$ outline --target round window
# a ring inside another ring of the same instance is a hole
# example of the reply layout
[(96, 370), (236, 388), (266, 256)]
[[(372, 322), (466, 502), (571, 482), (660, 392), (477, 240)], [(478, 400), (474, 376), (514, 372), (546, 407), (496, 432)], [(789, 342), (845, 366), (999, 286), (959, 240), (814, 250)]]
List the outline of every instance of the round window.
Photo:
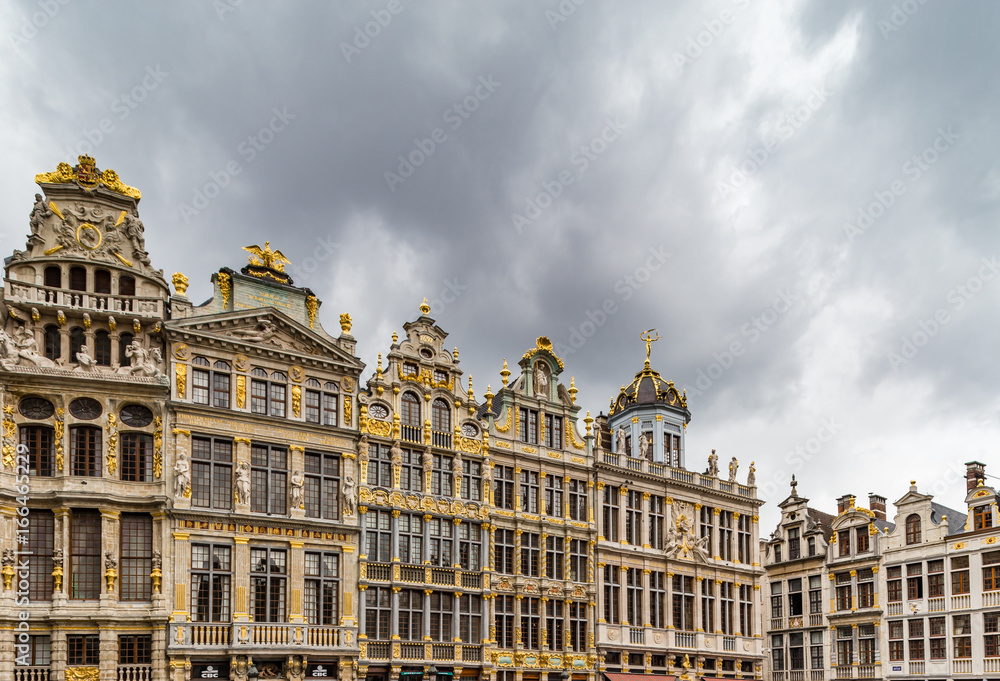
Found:
[(370, 416), (377, 419), (385, 419), (388, 415), (388, 411), (385, 406), (378, 404), (374, 404), (370, 406), (368, 411)]
[(29, 419), (39, 420), (46, 419), (52, 416), (54, 412), (54, 405), (49, 401), (40, 397), (26, 397), (19, 402), (19, 410), (22, 415)]
[(143, 405), (133, 404), (122, 408), (120, 412), (121, 422), (127, 426), (139, 428), (147, 426), (153, 421), (153, 412)]
[(77, 419), (86, 420), (94, 419), (101, 415), (102, 411), (101, 403), (92, 398), (83, 397), (75, 399), (70, 403), (69, 408), (70, 414)]

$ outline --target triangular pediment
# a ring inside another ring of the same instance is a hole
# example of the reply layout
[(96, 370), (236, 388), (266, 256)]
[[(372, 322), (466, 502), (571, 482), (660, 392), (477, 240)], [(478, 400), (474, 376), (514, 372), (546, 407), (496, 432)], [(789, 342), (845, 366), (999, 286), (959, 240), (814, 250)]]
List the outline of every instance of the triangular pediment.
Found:
[(310, 356), (346, 365), (360, 371), (366, 366), (358, 358), (344, 350), (331, 338), (317, 333), (275, 308), (255, 308), (257, 309), (235, 311), (171, 320), (164, 325), (171, 340), (180, 341), (185, 333), (239, 346), (248, 351), (262, 350), (297, 356)]

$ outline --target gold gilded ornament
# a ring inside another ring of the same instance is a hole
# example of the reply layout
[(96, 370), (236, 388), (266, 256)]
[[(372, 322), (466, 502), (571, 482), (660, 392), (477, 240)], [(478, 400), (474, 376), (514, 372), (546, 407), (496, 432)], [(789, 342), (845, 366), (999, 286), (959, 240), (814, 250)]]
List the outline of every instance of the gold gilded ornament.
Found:
[(343, 333), (348, 334), (350, 333), (353, 323), (350, 313), (344, 313), (340, 315), (340, 322), (341, 328)]
[(251, 254), (248, 258), (250, 265), (262, 266), (280, 272), (284, 272), (284, 264), (290, 264), (290, 260), (279, 251), (270, 249), (268, 240), (262, 249), (259, 245), (246, 246), (242, 249)]
[(187, 289), (189, 285), (189, 280), (182, 272), (175, 272), (172, 276), (172, 282), (178, 295), (185, 295)]
[(220, 293), (222, 296), (222, 309), (226, 311), (231, 292), (231, 278), (229, 274), (225, 272), (220, 272), (217, 279), (219, 287)]

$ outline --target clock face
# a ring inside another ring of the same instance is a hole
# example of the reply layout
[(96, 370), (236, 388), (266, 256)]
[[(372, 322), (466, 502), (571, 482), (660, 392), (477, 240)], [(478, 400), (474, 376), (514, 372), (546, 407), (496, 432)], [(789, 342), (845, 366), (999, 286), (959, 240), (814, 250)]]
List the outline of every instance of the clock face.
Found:
[(368, 412), (371, 417), (378, 419), (383, 419), (387, 418), (388, 414), (388, 410), (382, 405), (378, 404), (374, 404), (369, 407)]
[(462, 434), (466, 437), (476, 437), (478, 434), (478, 430), (476, 426), (467, 423), (462, 425), (461, 430)]

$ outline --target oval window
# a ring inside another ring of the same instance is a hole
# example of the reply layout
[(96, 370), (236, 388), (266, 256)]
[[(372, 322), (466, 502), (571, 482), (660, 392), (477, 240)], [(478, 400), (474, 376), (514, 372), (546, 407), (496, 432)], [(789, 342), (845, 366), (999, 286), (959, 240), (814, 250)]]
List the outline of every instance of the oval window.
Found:
[(78, 419), (85, 420), (89, 420), (94, 419), (101, 415), (103, 410), (101, 405), (96, 399), (85, 397), (75, 399), (70, 403), (69, 408), (70, 414)]
[(19, 410), (22, 415), (29, 419), (40, 420), (50, 418), (54, 413), (54, 405), (49, 401), (40, 397), (26, 397), (19, 402)]
[(153, 421), (153, 412), (143, 405), (133, 404), (122, 408), (120, 412), (121, 422), (127, 426), (139, 428), (147, 426)]

